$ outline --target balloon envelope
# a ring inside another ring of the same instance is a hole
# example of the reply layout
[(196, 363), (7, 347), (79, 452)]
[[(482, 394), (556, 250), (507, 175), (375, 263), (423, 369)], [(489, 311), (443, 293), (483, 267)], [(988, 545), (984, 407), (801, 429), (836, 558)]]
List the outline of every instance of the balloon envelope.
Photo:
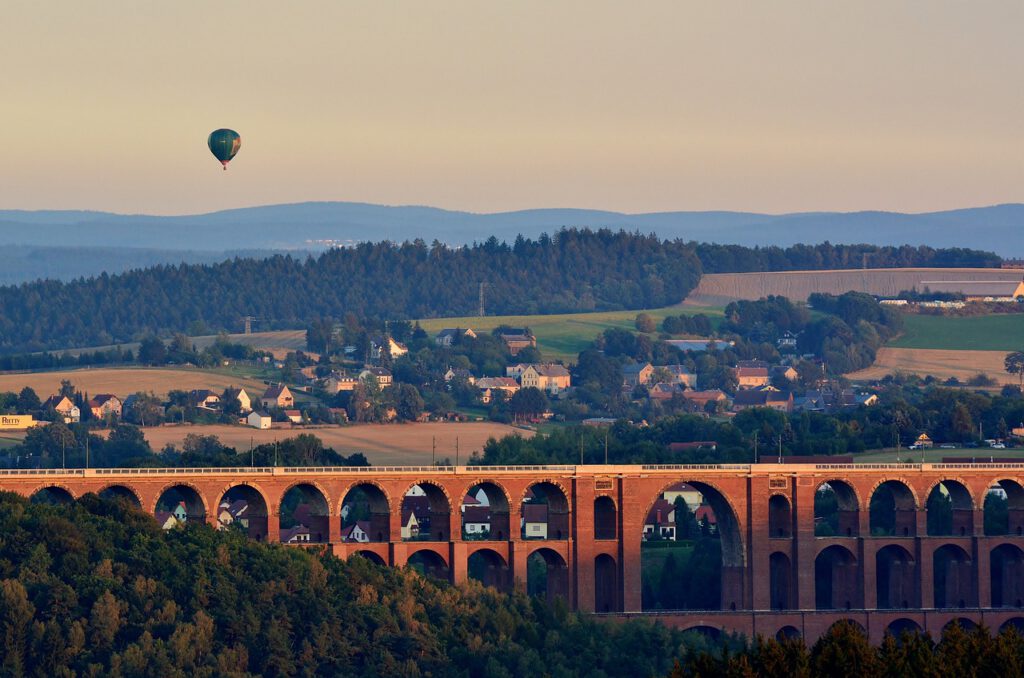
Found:
[(233, 130), (224, 128), (213, 131), (209, 136), (208, 141), (208, 145), (211, 152), (222, 164), (226, 170), (228, 162), (237, 154), (240, 147), (240, 135)]

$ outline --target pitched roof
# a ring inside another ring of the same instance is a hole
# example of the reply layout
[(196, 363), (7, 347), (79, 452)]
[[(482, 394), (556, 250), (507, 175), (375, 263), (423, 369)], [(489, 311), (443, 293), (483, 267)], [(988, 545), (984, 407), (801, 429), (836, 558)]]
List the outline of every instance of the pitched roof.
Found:
[(671, 513), (675, 510), (674, 504), (669, 502), (660, 496), (655, 502), (648, 514), (645, 524), (651, 524), (667, 522)]
[(287, 386), (282, 384), (277, 385), (273, 385), (268, 388), (263, 395), (263, 398), (268, 399), (276, 399), (280, 397), (284, 392), (288, 390)]
[(524, 521), (530, 523), (547, 522), (548, 518), (548, 505), (544, 503), (527, 503), (522, 505), (522, 513)]
[(532, 366), (539, 376), (552, 377), (565, 377), (569, 376), (569, 371), (564, 366), (556, 364), (536, 364)]
[(508, 377), (486, 377), (476, 380), (476, 386), (482, 390), (483, 389), (491, 388), (518, 389), (519, 385), (514, 378)]
[(737, 378), (750, 377), (759, 377), (768, 378), (768, 369), (765, 367), (736, 367), (735, 371)]
[(637, 375), (646, 369), (651, 368), (651, 362), (641, 364), (639, 363), (627, 365), (622, 368), (623, 375)]
[(370, 526), (369, 521), (358, 521), (348, 526), (343, 528), (341, 534), (342, 540), (345, 541), (350, 539), (353, 531), (357, 527), (366, 534), (369, 534)]
[(712, 400), (723, 400), (727, 398), (723, 391), (716, 389), (711, 390), (695, 391), (690, 390), (682, 392), (685, 399), (701, 402), (704, 402)]
[(121, 402), (119, 398), (115, 395), (111, 394), (96, 394), (89, 401), (91, 406), (101, 406), (109, 401), (114, 400)]
[(290, 541), (295, 537), (301, 535), (309, 535), (310, 531), (308, 527), (300, 524), (294, 527), (280, 530), (280, 540), (282, 543), (286, 543)]
[(483, 506), (467, 506), (463, 512), (463, 522), (468, 523), (490, 523), (491, 519), (489, 507)]

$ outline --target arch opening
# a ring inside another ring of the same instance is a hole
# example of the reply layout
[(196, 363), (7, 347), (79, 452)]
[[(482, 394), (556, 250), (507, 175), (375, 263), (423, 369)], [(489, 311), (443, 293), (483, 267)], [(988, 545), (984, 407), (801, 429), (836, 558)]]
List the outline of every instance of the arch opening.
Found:
[(594, 538), (598, 540), (614, 540), (617, 535), (617, 510), (614, 501), (610, 497), (602, 496), (594, 499)]
[(1024, 551), (1019, 547), (1013, 544), (1001, 544), (990, 551), (991, 608), (1024, 608)]
[(913, 494), (905, 484), (896, 480), (889, 480), (880, 484), (873, 492), (869, 504), (870, 536), (911, 537), (916, 535), (916, 507)]
[(372, 551), (364, 550), (353, 552), (350, 557), (357, 557), (365, 559), (379, 566), (384, 566), (387, 564), (380, 555)]
[(1018, 635), (1024, 636), (1024, 617), (1012, 617), (1004, 622), (999, 628), (999, 633), (1002, 633), (1012, 628), (1018, 633)]
[(410, 556), (407, 561), (407, 565), (424, 576), (445, 581), (450, 581), (450, 572), (449, 567), (445, 559), (435, 552), (428, 549), (421, 549)]
[(35, 504), (64, 505), (70, 504), (74, 502), (74, 497), (69, 491), (61, 487), (55, 486), (41, 488), (32, 494), (30, 498), (30, 502)]
[(509, 526), (510, 522), (509, 502), (505, 493), (499, 486), (489, 481), (473, 485), (466, 493), (460, 507), (462, 536), (463, 540), (481, 540), (504, 541), (510, 538)]
[(987, 490), (983, 507), (983, 531), (986, 536), (998, 536), (1009, 535), (1024, 536), (1024, 489), (1016, 481), (1005, 479), (995, 483)]
[(770, 592), (770, 604), (772, 610), (785, 610), (794, 608), (794, 603), (792, 595), (793, 583), (793, 576), (791, 562), (786, 554), (779, 552), (773, 552), (769, 558)]
[(595, 569), (595, 611), (600, 612), (615, 612), (621, 610), (618, 581), (618, 569), (614, 558), (607, 554), (600, 554), (595, 559), (594, 565)]
[(511, 591), (511, 580), (510, 571), (507, 563), (503, 557), (495, 551), (490, 549), (481, 549), (471, 554), (468, 559), (467, 564), (468, 577), (480, 582), (485, 586), (491, 587), (503, 592)]
[(293, 486), (282, 496), (279, 511), (279, 521), (280, 541), (287, 544), (324, 543), (329, 542), (330, 508), (327, 498), (316, 486), (306, 483), (301, 483)]
[(890, 635), (898, 641), (901, 641), (903, 636), (907, 634), (913, 635), (922, 633), (923, 630), (919, 624), (911, 619), (905, 618), (901, 618), (893, 621), (887, 625), (885, 632)]
[(959, 617), (949, 621), (943, 626), (942, 633), (944, 633), (949, 629), (955, 625), (959, 626), (962, 631), (969, 632), (973, 631), (977, 626), (973, 620), (963, 617)]
[(103, 489), (99, 494), (100, 498), (113, 501), (122, 501), (130, 505), (134, 508), (141, 509), (142, 505), (140, 500), (133, 490), (123, 485), (112, 485)]
[(773, 495), (769, 500), (769, 536), (773, 538), (792, 538), (792, 515), (790, 503), (788, 499), (780, 495)]
[(641, 543), (642, 610), (702, 609), (745, 609), (744, 595), (747, 572), (739, 521), (727, 498), (714, 486), (698, 481), (686, 481), (668, 485), (653, 502), (644, 521)]
[(917, 564), (914, 558), (908, 550), (898, 545), (888, 545), (876, 552), (876, 608), (881, 609), (906, 609), (919, 607)]
[(863, 607), (863, 599), (860, 584), (860, 564), (852, 552), (842, 545), (831, 545), (820, 552), (815, 560), (815, 590), (816, 610), (858, 609)]
[(798, 640), (801, 636), (800, 630), (795, 627), (790, 625), (787, 625), (780, 628), (775, 635), (776, 640), (781, 642), (787, 640)]
[(977, 607), (977, 602), (973, 574), (974, 564), (970, 556), (959, 545), (947, 544), (936, 549), (933, 554), (933, 566), (934, 608), (956, 608)]
[(567, 565), (562, 556), (552, 549), (542, 548), (531, 553), (527, 560), (527, 590), (529, 595), (545, 598), (550, 604), (557, 598), (568, 600), (568, 590), (569, 582)]
[(566, 496), (558, 486), (549, 482), (541, 482), (530, 486), (521, 505), (521, 535), (523, 539), (552, 540), (565, 540), (569, 538), (569, 504)]
[(451, 512), (448, 498), (440, 487), (431, 483), (419, 483), (409, 488), (403, 498), (401, 508), (401, 540), (406, 541), (418, 541), (445, 542), (450, 540), (450, 524)]
[(259, 491), (248, 485), (237, 485), (228, 489), (223, 495), (218, 503), (217, 510), (217, 527), (221, 530), (235, 529), (245, 532), (250, 538), (260, 541), (266, 540), (268, 531), (268, 510), (266, 501)]
[(340, 512), (342, 528), (341, 538), (343, 542), (368, 543), (390, 542), (390, 508), (387, 498), (378, 486), (368, 483), (360, 483), (349, 489), (343, 499)]
[(926, 505), (927, 536), (971, 536), (973, 532), (973, 504), (969, 491), (962, 483), (952, 480), (944, 480), (936, 485), (929, 494)]
[(156, 508), (156, 518), (161, 527), (167, 529), (193, 522), (205, 522), (206, 518), (205, 504), (197, 491), (192, 487), (185, 485), (174, 485), (163, 491), (157, 501)]
[(822, 537), (859, 537), (859, 504), (855, 491), (849, 483), (841, 480), (830, 480), (819, 485), (815, 493), (814, 504), (814, 518), (815, 536)]

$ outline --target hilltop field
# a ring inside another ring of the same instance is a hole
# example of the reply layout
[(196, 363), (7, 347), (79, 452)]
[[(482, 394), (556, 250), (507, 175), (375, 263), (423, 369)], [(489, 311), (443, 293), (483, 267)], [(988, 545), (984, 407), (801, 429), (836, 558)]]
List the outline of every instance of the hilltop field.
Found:
[(59, 391), (61, 380), (70, 380), (78, 390), (91, 394), (112, 393), (122, 397), (138, 391), (151, 392), (164, 398), (169, 390), (207, 389), (221, 391), (231, 386), (242, 387), (251, 393), (262, 394), (266, 387), (264, 383), (254, 379), (207, 370), (179, 368), (112, 368), (89, 368), (44, 372), (0, 374), (0, 391), (19, 391), (28, 385), (43, 399)]

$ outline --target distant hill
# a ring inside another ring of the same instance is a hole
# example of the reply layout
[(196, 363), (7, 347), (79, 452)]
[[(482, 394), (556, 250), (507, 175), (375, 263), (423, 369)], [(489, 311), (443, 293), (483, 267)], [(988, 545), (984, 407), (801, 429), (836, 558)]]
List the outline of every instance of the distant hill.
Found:
[(584, 209), (542, 209), (482, 214), (415, 206), (389, 206), (342, 202), (318, 202), (243, 208), (189, 216), (121, 215), (101, 212), (0, 210), (0, 245), (125, 247), (180, 250), (184, 242), (190, 249), (205, 251), (319, 248), (327, 244), (387, 239), (398, 241), (420, 239), (456, 245), (485, 240), (488, 236), (510, 241), (520, 234), (530, 238), (568, 226), (611, 227), (656, 234), (661, 237), (726, 244), (786, 246), (799, 243), (865, 243), (879, 245), (923, 244), (933, 247), (965, 247), (993, 251), (1004, 256), (1024, 255), (1024, 203), (917, 214), (870, 211), (845, 213), (824, 212), (775, 215), (723, 211), (632, 214)]

